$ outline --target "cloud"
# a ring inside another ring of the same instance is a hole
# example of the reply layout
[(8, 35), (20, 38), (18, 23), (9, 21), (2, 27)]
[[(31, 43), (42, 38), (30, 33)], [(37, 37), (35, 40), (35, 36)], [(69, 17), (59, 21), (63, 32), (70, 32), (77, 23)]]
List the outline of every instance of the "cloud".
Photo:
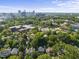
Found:
[(18, 12), (18, 10), (24, 11), (25, 9), (28, 13), (29, 12), (37, 9), (34, 8), (31, 8), (19, 7), (7, 6), (0, 6), (0, 13), (5, 12), (5, 13)]
[[(52, 4), (56, 6), (55, 8), (57, 12), (58, 11), (64, 12), (62, 11), (67, 12), (79, 12), (79, 0), (55, 0), (51, 2), (53, 3)], [(52, 6), (52, 8), (53, 8), (53, 7)], [(58, 9), (58, 10), (57, 11), (57, 9)]]
[(11, 12), (16, 12), (17, 8), (15, 8), (7, 6), (0, 6), (0, 12), (8, 12), (6, 13)]
[(34, 11), (39, 12), (73, 12), (77, 13), (78, 12), (79, 14), (79, 0), (52, 0), (54, 1), (50, 0), (52, 3), (52, 7), (48, 6), (49, 7), (41, 8), (42, 7), (38, 8), (40, 7), (34, 8), (28, 7), (30, 8), (24, 7), (15, 7), (17, 6), (14, 7), (10, 6), (12, 7), (8, 6), (0, 6), (0, 12), (17, 12), (19, 10), (23, 10), (21, 11), (25, 10), (29, 12), (30, 11), (36, 10)]

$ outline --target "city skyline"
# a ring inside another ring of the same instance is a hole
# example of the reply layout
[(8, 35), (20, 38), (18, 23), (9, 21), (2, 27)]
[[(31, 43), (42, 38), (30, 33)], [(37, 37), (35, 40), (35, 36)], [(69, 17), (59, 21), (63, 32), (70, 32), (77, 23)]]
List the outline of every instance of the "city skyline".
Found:
[(34, 10), (37, 12), (65, 12), (69, 13), (67, 12), (79, 13), (79, 7), (78, 9), (79, 4), (79, 0), (0, 0), (0, 12), (8, 12), (6, 13), (11, 12), (17, 12), (19, 10), (24, 11), (22, 10), (26, 10), (26, 12), (30, 12)]

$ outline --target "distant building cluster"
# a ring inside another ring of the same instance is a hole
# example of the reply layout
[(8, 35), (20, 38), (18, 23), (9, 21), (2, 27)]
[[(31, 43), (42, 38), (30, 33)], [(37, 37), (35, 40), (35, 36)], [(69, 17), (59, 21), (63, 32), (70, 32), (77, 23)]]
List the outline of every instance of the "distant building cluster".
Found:
[(32, 16), (36, 16), (41, 17), (45, 16), (45, 13), (37, 13), (33, 10), (32, 12), (26, 12), (26, 10), (22, 11), (20, 10), (19, 9), (17, 13), (0, 13), (0, 20), (9, 19), (13, 18), (20, 17)]

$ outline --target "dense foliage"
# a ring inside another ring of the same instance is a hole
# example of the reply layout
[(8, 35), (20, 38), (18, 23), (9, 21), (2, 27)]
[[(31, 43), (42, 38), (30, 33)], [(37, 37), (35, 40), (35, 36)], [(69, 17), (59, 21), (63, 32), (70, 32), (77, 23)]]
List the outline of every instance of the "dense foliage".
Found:
[[(70, 18), (66, 16), (56, 17), (52, 16), (40, 17), (33, 17), (35, 16), (31, 17), (17, 18), (15, 18), (7, 20), (4, 22), (1, 23), (5, 25), (5, 26), (0, 29), (0, 51), (3, 51), (7, 49), (11, 49), (12, 50), (13, 48), (17, 48), (18, 49), (18, 53), (16, 54), (10, 54), (10, 55), (6, 57), (1, 57), (0, 55), (0, 59), (4, 58), (9, 59), (79, 59), (79, 31), (74, 31), (74, 30), (71, 25), (72, 24), (77, 23), (79, 22), (78, 18), (71, 16)], [(9, 28), (12, 26), (25, 25), (30, 25), (30, 24), (36, 28), (22, 31), (11, 32), (13, 31)]]

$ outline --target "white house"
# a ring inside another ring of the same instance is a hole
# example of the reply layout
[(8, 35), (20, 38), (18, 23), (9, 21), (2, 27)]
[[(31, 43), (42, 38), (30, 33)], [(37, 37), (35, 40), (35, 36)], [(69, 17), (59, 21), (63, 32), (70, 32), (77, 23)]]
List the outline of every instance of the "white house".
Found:
[(75, 23), (77, 24), (71, 24), (71, 26), (75, 29), (79, 29), (79, 23)]
[(34, 27), (31, 25), (20, 25), (16, 26), (8, 27), (13, 31), (11, 32), (20, 31), (20, 32), (23, 31), (35, 28), (36, 27)]
[(74, 31), (78, 31), (79, 29), (79, 23), (75, 23), (77, 24), (71, 24), (72, 28)]
[(50, 54), (52, 52), (52, 48), (48, 47), (46, 50), (46, 53)]
[(40, 46), (38, 49), (39, 52), (44, 52), (46, 50), (44, 48)]
[(11, 52), (11, 54), (18, 54), (18, 49), (17, 48), (13, 48)]
[(8, 57), (10, 55), (11, 51), (11, 49), (5, 49), (7, 50), (0, 51), (0, 57)]

